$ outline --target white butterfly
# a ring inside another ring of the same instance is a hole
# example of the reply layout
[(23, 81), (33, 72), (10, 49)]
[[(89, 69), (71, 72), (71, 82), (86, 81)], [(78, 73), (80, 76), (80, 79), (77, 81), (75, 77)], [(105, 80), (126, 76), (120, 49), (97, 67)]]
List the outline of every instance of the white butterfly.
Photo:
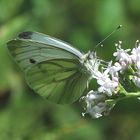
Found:
[(62, 41), (44, 34), (28, 31), (30, 32), (24, 32), (19, 34), (17, 38), (8, 42), (7, 45), (10, 52), (12, 56), (24, 72), (28, 83), (31, 88), (36, 92), (42, 96), (57, 103), (71, 103), (79, 99), (84, 92), (87, 86), (88, 81), (91, 76), (91, 74), (88, 69), (86, 63), (90, 58), (91, 53), (84, 54), (70, 45)]

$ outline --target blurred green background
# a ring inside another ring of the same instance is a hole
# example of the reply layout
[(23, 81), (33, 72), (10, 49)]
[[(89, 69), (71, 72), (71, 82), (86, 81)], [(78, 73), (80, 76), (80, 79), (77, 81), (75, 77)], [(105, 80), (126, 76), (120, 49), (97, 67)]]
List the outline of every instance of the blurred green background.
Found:
[(81, 114), (84, 111), (79, 102), (69, 105), (57, 105), (43, 99), (32, 91), (27, 85), (25, 81), (22, 73), (13, 61), (9, 55), (6, 46), (6, 42), (16, 36), (19, 32), (31, 30), (41, 32), (58, 38), (66, 41), (78, 48), (82, 51), (86, 53), (89, 49), (93, 49), (95, 45), (106, 37), (108, 33), (109, 33), (119, 25), (122, 24), (123, 28), (118, 31), (105, 41), (103, 48), (98, 48), (97, 52), (99, 56), (106, 60), (112, 59), (112, 54), (115, 50), (114, 44), (122, 39), (124, 48), (130, 48), (134, 47), (135, 41), (140, 38), (140, 0), (135, 0), (131, 1), (127, 0), (119, 0), (115, 1), (111, 0), (103, 0), (105, 1), (97, 0), (45, 0), (0, 0), (0, 140), (94, 140), (140, 140), (140, 102), (137, 100), (127, 100), (117, 104), (109, 116), (93, 120), (88, 116), (83, 118)]

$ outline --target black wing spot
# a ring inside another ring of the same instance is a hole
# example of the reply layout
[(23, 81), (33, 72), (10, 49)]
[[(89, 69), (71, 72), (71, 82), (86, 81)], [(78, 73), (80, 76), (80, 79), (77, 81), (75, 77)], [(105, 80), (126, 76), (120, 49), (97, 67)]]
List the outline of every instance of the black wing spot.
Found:
[(35, 64), (36, 62), (34, 59), (30, 58), (29, 61), (30, 63)]
[(26, 31), (28, 32), (23, 32), (18, 35), (19, 38), (26, 39), (31, 39), (31, 35), (34, 33), (30, 31)]

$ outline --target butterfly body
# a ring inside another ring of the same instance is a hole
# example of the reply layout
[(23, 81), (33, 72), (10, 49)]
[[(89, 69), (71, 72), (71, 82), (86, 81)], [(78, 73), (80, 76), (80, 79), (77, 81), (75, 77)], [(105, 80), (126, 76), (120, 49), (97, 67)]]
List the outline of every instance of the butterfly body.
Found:
[(48, 99), (57, 103), (72, 103), (78, 99), (79, 99), (82, 94), (84, 94), (85, 90), (87, 86), (87, 83), (91, 76), (91, 74), (86, 65), (89, 58), (90, 53), (86, 54), (81, 53), (81, 52), (69, 44), (57, 39), (44, 34), (39, 33), (35, 32), (24, 32), (19, 34), (17, 38), (8, 42), (7, 45), (10, 52), (10, 53), (25, 74), (25, 75), (27, 82), (32, 89), (39, 94), (44, 97)]

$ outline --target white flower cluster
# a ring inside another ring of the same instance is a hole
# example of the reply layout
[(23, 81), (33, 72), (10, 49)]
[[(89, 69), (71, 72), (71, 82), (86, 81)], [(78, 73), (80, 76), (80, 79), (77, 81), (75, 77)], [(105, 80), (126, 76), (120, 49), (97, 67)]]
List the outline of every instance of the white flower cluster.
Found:
[(112, 109), (115, 104), (109, 105), (108, 105), (106, 101), (105, 103), (105, 98), (106, 98), (104, 94), (102, 94), (99, 92), (91, 90), (87, 95), (87, 96), (84, 97), (85, 101), (87, 105), (86, 108), (86, 112), (82, 114), (83, 116), (87, 113), (89, 113), (92, 117), (93, 118), (98, 118), (102, 116), (102, 114), (105, 115), (107, 115), (111, 109)]
[[(116, 44), (117, 50), (117, 51), (112, 55), (116, 57), (116, 61), (113, 66), (111, 61), (106, 68), (103, 67), (100, 71), (99, 67), (101, 66), (101, 62), (97, 61), (97, 63), (99, 64), (95, 64), (95, 59), (93, 64), (89, 67), (90, 70), (92, 66), (92, 70), (92, 77), (96, 79), (99, 86), (97, 91), (95, 91), (91, 90), (87, 95), (83, 97), (85, 99), (86, 105), (86, 112), (82, 114), (88, 113), (94, 118), (98, 118), (109, 113), (110, 110), (114, 107), (115, 103), (115, 102), (112, 104), (108, 104), (107, 100), (108, 101), (113, 96), (118, 94), (119, 90), (120, 80), (119, 76), (124, 74), (126, 70), (132, 69), (134, 70), (133, 72), (132, 79), (131, 79), (136, 86), (139, 87), (140, 87), (140, 45), (138, 41), (136, 41), (136, 47), (131, 50), (132, 49), (127, 49), (125, 50), (121, 48), (122, 43), (120, 40), (118, 44)], [(96, 68), (94, 67), (95, 65), (96, 65)], [(96, 70), (93, 69), (95, 68)], [(105, 69), (104, 71), (102, 70)]]
[[(135, 69), (134, 73), (135, 71), (135, 73), (132, 77), (133, 82), (134, 82), (137, 87), (140, 87), (140, 45), (138, 39), (136, 42), (135, 48), (132, 49), (132, 52), (131, 49), (124, 50), (120, 48), (122, 47), (119, 44), (120, 49), (116, 50), (118, 51), (114, 53), (114, 56), (116, 56), (116, 60), (118, 60), (120, 64), (121, 70), (124, 71), (126, 69), (128, 69), (132, 67), (133, 65)], [(128, 54), (128, 52), (129, 52), (131, 51), (131, 54)]]

